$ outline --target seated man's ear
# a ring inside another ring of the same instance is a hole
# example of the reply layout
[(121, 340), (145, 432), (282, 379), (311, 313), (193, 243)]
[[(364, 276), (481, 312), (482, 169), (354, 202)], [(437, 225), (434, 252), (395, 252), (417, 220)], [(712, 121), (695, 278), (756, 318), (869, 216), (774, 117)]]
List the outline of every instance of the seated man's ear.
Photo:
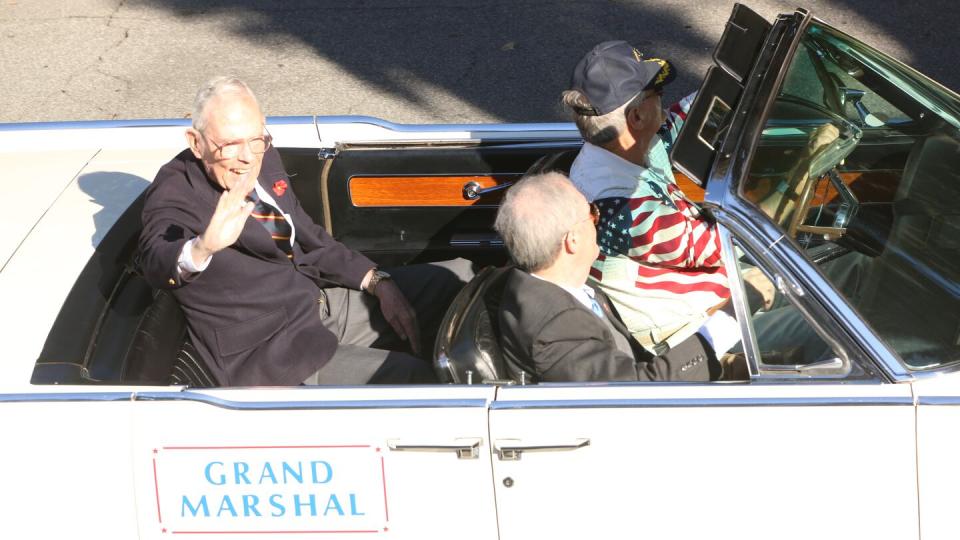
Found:
[(576, 231), (570, 229), (564, 236), (562, 244), (562, 248), (566, 253), (571, 254), (576, 253), (579, 247), (579, 242)]
[(202, 152), (200, 146), (200, 133), (195, 129), (191, 127), (186, 130), (185, 135), (188, 145), (194, 155), (198, 159), (202, 159)]
[(634, 107), (626, 112), (627, 127), (635, 132), (645, 128), (647, 120), (640, 107)]

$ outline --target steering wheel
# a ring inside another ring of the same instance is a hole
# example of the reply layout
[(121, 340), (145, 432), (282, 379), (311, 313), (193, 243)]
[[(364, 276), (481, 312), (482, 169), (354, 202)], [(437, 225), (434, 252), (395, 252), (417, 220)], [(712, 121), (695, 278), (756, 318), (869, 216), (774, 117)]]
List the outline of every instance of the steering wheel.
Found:
[[(824, 134), (817, 131), (828, 131), (830, 126), (837, 131), (837, 136), (828, 142), (821, 142), (814, 147), (807, 157), (802, 158), (789, 172), (786, 187), (774, 213), (773, 218), (777, 223), (783, 223), (788, 213), (796, 204), (796, 208), (786, 228), (789, 235), (794, 238), (796, 233), (801, 224), (806, 214), (806, 208), (813, 196), (817, 183), (824, 174), (834, 171), (834, 175), (838, 181), (840, 176), (834, 170), (854, 149), (862, 136), (862, 130), (850, 121), (835, 113), (817, 105), (791, 96), (780, 96), (778, 99), (793, 106), (798, 106), (802, 109), (808, 109), (814, 113), (810, 119), (819, 120), (817, 128), (812, 132), (810, 142), (815, 143)], [(850, 193), (840, 181), (838, 189), (841, 193)], [(826, 232), (817, 229), (805, 232)]]

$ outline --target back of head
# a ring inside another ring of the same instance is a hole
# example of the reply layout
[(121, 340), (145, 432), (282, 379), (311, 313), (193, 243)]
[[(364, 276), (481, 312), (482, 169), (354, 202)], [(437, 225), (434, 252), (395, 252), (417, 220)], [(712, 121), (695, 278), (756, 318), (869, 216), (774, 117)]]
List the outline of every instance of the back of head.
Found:
[(550, 266), (559, 257), (562, 239), (576, 220), (579, 193), (567, 177), (560, 173), (550, 172), (526, 177), (509, 189), (499, 209), (494, 227), (501, 236), (514, 262), (521, 268), (529, 272), (536, 272)]
[(676, 75), (673, 65), (667, 60), (647, 57), (624, 41), (607, 41), (597, 45), (578, 62), (571, 76), (571, 89), (562, 94), (562, 104), (571, 111), (573, 119), (585, 140), (600, 147), (616, 139), (626, 128), (626, 112), (642, 103), (643, 91), (660, 88), (672, 81)]
[(252, 99), (259, 110), (259, 105), (253, 92), (245, 82), (234, 76), (216, 76), (205, 82), (198, 90), (194, 99), (192, 115), (192, 127), (196, 130), (202, 132), (207, 125), (206, 110), (209, 103), (216, 98), (227, 95), (246, 95)]

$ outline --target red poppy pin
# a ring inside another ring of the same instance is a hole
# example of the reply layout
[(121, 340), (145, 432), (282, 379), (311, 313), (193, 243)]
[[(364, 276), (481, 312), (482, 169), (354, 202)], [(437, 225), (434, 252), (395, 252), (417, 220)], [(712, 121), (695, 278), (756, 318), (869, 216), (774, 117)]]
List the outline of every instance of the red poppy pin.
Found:
[(272, 188), (274, 192), (277, 196), (283, 196), (288, 187), (287, 181), (281, 179), (276, 181), (273, 185)]

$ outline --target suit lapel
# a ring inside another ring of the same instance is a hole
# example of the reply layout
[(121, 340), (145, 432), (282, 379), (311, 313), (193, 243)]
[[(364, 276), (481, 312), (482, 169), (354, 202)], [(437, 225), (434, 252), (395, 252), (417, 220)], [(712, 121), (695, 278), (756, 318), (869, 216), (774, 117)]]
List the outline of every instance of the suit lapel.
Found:
[(613, 307), (605, 293), (592, 284), (588, 284), (594, 291), (595, 299), (600, 305), (605, 315), (617, 331), (629, 339), (633, 339), (629, 331), (621, 320), (618, 314)]

